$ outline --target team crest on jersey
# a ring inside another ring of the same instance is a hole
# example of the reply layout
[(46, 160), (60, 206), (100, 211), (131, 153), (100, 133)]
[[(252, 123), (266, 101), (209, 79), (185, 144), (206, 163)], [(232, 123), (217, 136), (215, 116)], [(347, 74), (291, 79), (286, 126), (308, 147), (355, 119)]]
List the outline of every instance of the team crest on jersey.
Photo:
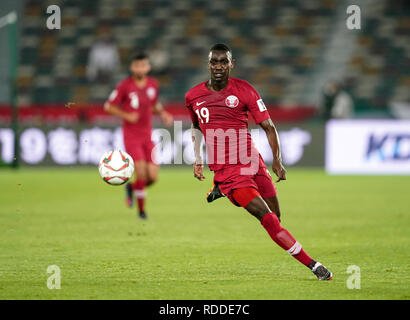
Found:
[(225, 103), (227, 107), (233, 108), (237, 107), (239, 103), (239, 99), (234, 95), (232, 95), (228, 96), (225, 100)]
[(149, 99), (153, 100), (155, 97), (156, 91), (153, 87), (149, 87), (146, 92), (148, 97), (149, 97)]

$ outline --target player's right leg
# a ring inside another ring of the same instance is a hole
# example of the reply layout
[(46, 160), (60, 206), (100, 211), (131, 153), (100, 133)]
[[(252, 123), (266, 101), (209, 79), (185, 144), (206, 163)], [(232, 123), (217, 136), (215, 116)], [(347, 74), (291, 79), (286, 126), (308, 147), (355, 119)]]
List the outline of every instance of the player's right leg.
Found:
[(277, 244), (300, 262), (309, 268), (317, 276), (319, 280), (332, 280), (332, 273), (329, 271), (322, 265), (314, 260), (303, 250), (302, 246), (286, 229), (282, 227), (276, 214), (274, 213), (255, 188), (246, 187), (233, 190), (229, 198), (244, 208), (259, 220), (272, 239)]

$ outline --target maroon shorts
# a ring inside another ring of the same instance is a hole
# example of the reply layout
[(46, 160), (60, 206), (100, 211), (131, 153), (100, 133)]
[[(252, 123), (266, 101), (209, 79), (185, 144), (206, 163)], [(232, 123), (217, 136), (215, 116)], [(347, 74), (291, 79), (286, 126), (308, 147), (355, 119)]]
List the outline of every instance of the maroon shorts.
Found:
[(259, 167), (255, 175), (247, 175), (241, 174), (241, 169), (244, 166), (238, 165), (232, 166), (219, 170), (215, 171), (214, 178), (214, 183), (218, 185), (221, 191), (231, 202), (237, 206), (240, 205), (232, 198), (232, 192), (236, 189), (250, 187), (254, 188), (258, 191), (262, 198), (269, 198), (275, 196), (277, 192), (272, 180), (271, 176), (262, 158), (259, 156)]
[(129, 155), (133, 158), (134, 162), (143, 160), (144, 161), (152, 163), (156, 163), (155, 158), (155, 156), (153, 152), (154, 147), (154, 143), (153, 143), (150, 138), (142, 141), (136, 141), (134, 140), (130, 141), (124, 140), (124, 143), (126, 151)]

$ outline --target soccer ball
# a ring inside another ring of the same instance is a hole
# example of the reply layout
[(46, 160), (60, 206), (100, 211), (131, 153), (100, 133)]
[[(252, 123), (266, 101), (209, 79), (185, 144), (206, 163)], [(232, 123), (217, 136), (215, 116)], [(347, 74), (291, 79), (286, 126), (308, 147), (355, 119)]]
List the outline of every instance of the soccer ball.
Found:
[(131, 156), (125, 152), (120, 150), (116, 150), (114, 151), (109, 151), (103, 154), (99, 163), (98, 167), (100, 175), (104, 181), (111, 185), (121, 185), (125, 183), (132, 177), (134, 170), (134, 164), (133, 160)]

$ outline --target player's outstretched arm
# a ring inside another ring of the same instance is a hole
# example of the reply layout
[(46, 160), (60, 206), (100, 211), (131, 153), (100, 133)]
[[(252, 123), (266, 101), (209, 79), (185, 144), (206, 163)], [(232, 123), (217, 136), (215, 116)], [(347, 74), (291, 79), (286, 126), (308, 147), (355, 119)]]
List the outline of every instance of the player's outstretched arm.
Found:
[(128, 112), (124, 111), (120, 108), (117, 106), (113, 105), (108, 102), (107, 101), (104, 105), (104, 110), (108, 113), (112, 115), (118, 116), (122, 118), (128, 122), (132, 123), (136, 123), (137, 122), (139, 118), (139, 114), (135, 112)]
[(268, 119), (261, 122), (260, 125), (264, 130), (267, 136), (273, 155), (273, 159), (274, 161), (272, 167), (273, 172), (277, 175), (278, 178), (276, 182), (278, 182), (282, 180), (286, 180), (286, 171), (284, 167), (283, 167), (280, 148), (280, 143), (278, 134), (276, 129), (271, 119)]
[(163, 123), (167, 126), (171, 126), (173, 121), (173, 116), (168, 112), (164, 109), (162, 103), (158, 101), (155, 105), (154, 104), (153, 111), (154, 113), (159, 115)]
[(191, 129), (192, 133), (192, 138), (194, 149), (195, 158), (195, 162), (193, 166), (194, 171), (194, 175), (198, 180), (203, 181), (205, 178), (203, 174), (203, 166), (204, 168), (202, 154), (203, 136), (198, 123), (192, 123)]

